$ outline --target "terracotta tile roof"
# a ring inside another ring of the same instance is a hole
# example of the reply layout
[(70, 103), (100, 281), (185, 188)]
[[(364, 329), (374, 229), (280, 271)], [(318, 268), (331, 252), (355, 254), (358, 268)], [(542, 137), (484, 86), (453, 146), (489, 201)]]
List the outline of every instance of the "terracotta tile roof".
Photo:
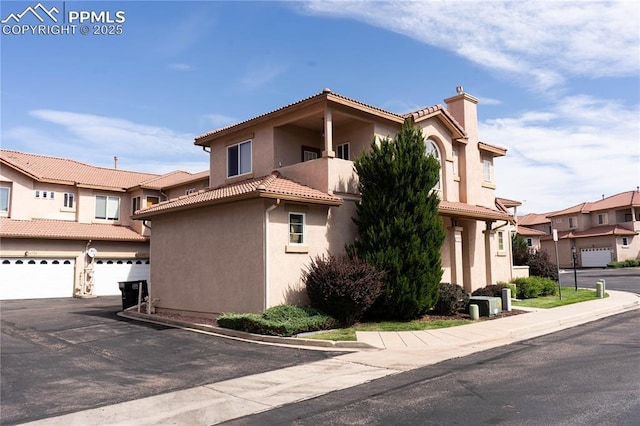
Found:
[(508, 199), (500, 197), (496, 197), (496, 201), (502, 204), (503, 205), (507, 208), (521, 206), (522, 202), (515, 200)]
[(513, 220), (513, 217), (507, 213), (499, 210), (492, 209), (487, 207), (467, 204), (466, 203), (446, 201), (440, 201), (439, 209), (439, 213), (445, 216), (454, 216), (476, 219), (487, 220), (485, 219), (494, 220)]
[(530, 228), (523, 226), (518, 226), (517, 230), (517, 234), (521, 235), (522, 236), (544, 236), (548, 235), (547, 233), (542, 231)]
[(102, 188), (124, 190), (135, 186), (143, 181), (158, 177), (160, 175), (104, 168), (93, 166), (73, 160), (55, 157), (32, 154), (2, 149), (0, 153), (0, 161), (5, 164), (29, 176), (38, 181), (59, 183), (71, 185), (77, 184)]
[(465, 138), (468, 135), (462, 125), (452, 116), (444, 106), (438, 104), (433, 106), (429, 106), (418, 110), (403, 114), (401, 116), (405, 119), (410, 117), (414, 121), (416, 121), (423, 117), (432, 115), (435, 113), (442, 112), (462, 134)]
[[(596, 226), (583, 231), (558, 231), (558, 239), (577, 238), (599, 237), (604, 236), (633, 236), (638, 235), (638, 233), (618, 225), (608, 225), (604, 226)], [(541, 239), (548, 240), (552, 238), (552, 236), (547, 234), (547, 237)]]
[(248, 179), (214, 188), (210, 188), (177, 198), (162, 202), (136, 212), (133, 219), (144, 219), (169, 212), (246, 199), (258, 197), (288, 199), (303, 202), (336, 206), (342, 204), (342, 199), (298, 183), (283, 177), (279, 172), (275, 171), (267, 176)]
[(52, 220), (15, 220), (7, 218), (0, 218), (0, 237), (5, 238), (28, 238), (51, 239), (74, 240), (95, 240), (118, 241), (133, 241), (144, 242), (149, 239), (141, 235), (129, 227), (107, 224), (87, 224), (68, 221)]
[(585, 202), (548, 215), (551, 216), (560, 216), (572, 214), (586, 214), (597, 211), (601, 211), (627, 207), (640, 207), (640, 193), (636, 190), (619, 193), (594, 202)]
[(496, 156), (505, 156), (507, 152), (506, 148), (495, 145), (490, 144), (480, 141), (478, 143), (478, 148), (481, 150), (487, 151), (492, 153)]
[(328, 89), (325, 89), (321, 92), (316, 94), (294, 102), (276, 109), (237, 123), (210, 131), (200, 135), (195, 138), (196, 144), (202, 139), (206, 137), (223, 131), (229, 129), (240, 126), (246, 123), (260, 119), (267, 116), (272, 115), (304, 103), (325, 97), (328, 99), (335, 98), (333, 99), (343, 100), (360, 105), (360, 106), (397, 118), (399, 122), (403, 121), (405, 117), (385, 110), (339, 94), (335, 93)]
[(536, 225), (547, 224), (551, 222), (551, 221), (547, 216), (551, 214), (539, 214), (532, 213), (522, 216), (518, 216), (517, 220), (518, 224), (523, 226)]
[(168, 188), (201, 180), (209, 179), (209, 170), (205, 171), (194, 174), (182, 171), (174, 171), (151, 179), (140, 183), (140, 186), (144, 188), (160, 190), (161, 189)]

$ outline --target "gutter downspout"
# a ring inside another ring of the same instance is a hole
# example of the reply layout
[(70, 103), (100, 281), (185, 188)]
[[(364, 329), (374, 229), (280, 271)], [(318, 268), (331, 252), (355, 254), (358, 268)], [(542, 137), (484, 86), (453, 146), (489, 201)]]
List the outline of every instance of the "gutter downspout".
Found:
[(270, 212), (272, 211), (280, 205), (280, 198), (276, 199), (276, 203), (270, 206), (265, 210), (264, 235), (263, 241), (264, 241), (264, 287), (265, 291), (264, 306), (265, 311), (268, 307), (269, 295), (269, 274), (270, 270), (269, 265), (269, 220)]

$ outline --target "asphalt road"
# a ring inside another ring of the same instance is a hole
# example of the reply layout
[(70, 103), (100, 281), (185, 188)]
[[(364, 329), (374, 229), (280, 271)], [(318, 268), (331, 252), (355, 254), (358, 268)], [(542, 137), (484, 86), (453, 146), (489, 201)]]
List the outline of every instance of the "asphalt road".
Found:
[(461, 425), (637, 425), (640, 417), (640, 309), (564, 331), (384, 378), (370, 383), (225, 423), (231, 425)]
[(575, 278), (577, 279), (578, 287), (583, 288), (591, 288), (595, 289), (597, 280), (605, 279), (607, 289), (633, 292), (640, 294), (640, 268), (618, 268), (614, 269), (608, 268), (604, 269), (596, 268), (582, 269), (577, 270), (575, 276), (573, 270), (569, 269), (561, 270), (560, 279), (562, 287), (575, 288)]
[(115, 315), (121, 308), (121, 297), (102, 297), (95, 299), (53, 299), (4, 301), (0, 303), (2, 331), (0, 344), (1, 362), (0, 424), (5, 425), (25, 422), (206, 384), (320, 360), (339, 354), (335, 353), (269, 346), (243, 342), (167, 327), (125, 320)]

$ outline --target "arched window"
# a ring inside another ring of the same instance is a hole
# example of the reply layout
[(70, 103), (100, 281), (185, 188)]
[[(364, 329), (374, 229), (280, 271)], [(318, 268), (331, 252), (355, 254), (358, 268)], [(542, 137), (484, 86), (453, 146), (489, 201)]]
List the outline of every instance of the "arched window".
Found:
[(431, 155), (437, 160), (440, 165), (440, 176), (438, 181), (434, 187), (437, 191), (442, 189), (442, 164), (441, 155), (438, 147), (436, 143), (431, 139), (427, 139), (426, 144), (426, 151), (427, 155)]

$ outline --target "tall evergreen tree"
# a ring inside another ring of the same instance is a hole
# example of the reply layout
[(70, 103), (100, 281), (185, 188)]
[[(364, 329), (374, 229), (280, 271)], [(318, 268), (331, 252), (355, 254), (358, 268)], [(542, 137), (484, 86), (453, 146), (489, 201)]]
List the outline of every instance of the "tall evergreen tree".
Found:
[(350, 253), (376, 266), (385, 273), (385, 290), (369, 312), (375, 317), (405, 320), (415, 318), (430, 309), (437, 301), (439, 284), (442, 277), (441, 248), (445, 238), (444, 226), (438, 215), (439, 196), (433, 189), (440, 177), (438, 160), (427, 154), (423, 134), (407, 120), (393, 141), (388, 138), (372, 142), (371, 150), (355, 160), (354, 165), (359, 177), (359, 189), (362, 198), (357, 207), (357, 215), (353, 220), (357, 226), (359, 235), (353, 245), (348, 248)]

